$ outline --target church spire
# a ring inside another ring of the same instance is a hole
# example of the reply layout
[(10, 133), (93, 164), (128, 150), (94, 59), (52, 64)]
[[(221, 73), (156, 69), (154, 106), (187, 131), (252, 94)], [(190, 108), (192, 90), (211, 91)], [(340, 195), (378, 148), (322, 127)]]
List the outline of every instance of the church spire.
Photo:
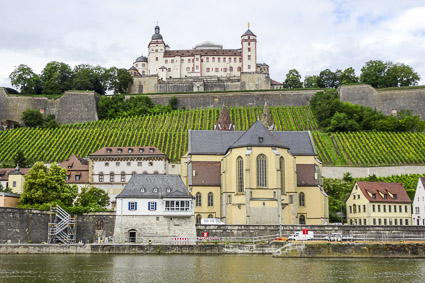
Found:
[(219, 115), (216, 126), (215, 124), (214, 126), (214, 130), (225, 131), (234, 131), (235, 129), (235, 127), (231, 120), (230, 115), (226, 107), (224, 106), (223, 106)]

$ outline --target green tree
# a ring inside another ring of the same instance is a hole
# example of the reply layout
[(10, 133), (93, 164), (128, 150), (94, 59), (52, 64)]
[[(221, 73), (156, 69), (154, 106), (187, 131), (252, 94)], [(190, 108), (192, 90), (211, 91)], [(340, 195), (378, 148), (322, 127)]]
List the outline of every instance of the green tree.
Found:
[(337, 69), (334, 73), (329, 69), (327, 69), (320, 72), (317, 83), (320, 88), (335, 88), (339, 87), (341, 83), (339, 79), (340, 75), (341, 75), (341, 71)]
[(42, 71), (41, 77), (42, 87), (42, 94), (60, 94), (67, 90), (70, 90), (72, 87), (72, 79), (73, 73), (69, 65), (61, 62), (52, 61), (48, 63)]
[(306, 76), (304, 80), (304, 88), (318, 88), (318, 81), (319, 77), (315, 75), (310, 75), (312, 76)]
[(371, 60), (365, 63), (365, 65), (361, 69), (360, 82), (368, 84), (376, 88), (386, 87), (385, 76), (388, 68), (391, 63), (384, 63), (383, 61), (379, 60)]
[(124, 103), (125, 98), (124, 95), (120, 94), (115, 94), (111, 96), (101, 96), (99, 100), (97, 108), (98, 116), (100, 120), (107, 119), (111, 119), (120, 117)]
[(385, 75), (385, 87), (413, 86), (416, 85), (420, 79), (420, 77), (410, 66), (403, 64), (398, 63), (394, 65), (389, 65)]
[(343, 86), (343, 84), (359, 83), (359, 78), (356, 76), (355, 71), (352, 67), (350, 67), (346, 69), (340, 74), (339, 80)]
[(21, 64), (11, 73), (9, 77), (12, 85), (20, 90), (21, 94), (41, 94), (41, 81), (39, 76), (35, 73), (33, 71), (28, 65)]
[(310, 103), (311, 109), (315, 117), (318, 122), (319, 127), (324, 128), (324, 129), (328, 127), (334, 114), (340, 110), (341, 106), (338, 95), (337, 91), (334, 89), (329, 89), (327, 90), (318, 92), (312, 96)]
[(22, 120), (27, 127), (40, 127), (43, 125), (44, 121), (43, 115), (38, 110), (30, 108), (29, 108), (25, 110), (22, 115)]
[(77, 194), (77, 185), (70, 185), (65, 183), (66, 175), (66, 169), (59, 167), (56, 163), (52, 163), (49, 170), (47, 168), (42, 162), (36, 162), (25, 177), (25, 180), (23, 192), (20, 197), (19, 206), (32, 207), (36, 208), (44, 204), (53, 204), (57, 203), (61, 206), (72, 206), (73, 201)]
[(294, 88), (302, 88), (303, 86), (303, 85), (301, 81), (301, 76), (297, 70), (296, 69), (292, 69), (286, 74), (286, 78), (283, 84), (285, 88), (291, 89)]
[(34, 162), (33, 161), (32, 159), (26, 158), (23, 152), (23, 151), (19, 150), (13, 158), (13, 162), (15, 167), (18, 166), (21, 168), (28, 168), (32, 166)]
[(86, 64), (81, 64), (74, 67), (73, 73), (72, 88), (78, 90), (91, 90), (95, 91), (100, 94), (105, 94), (106, 86), (106, 71), (103, 67), (99, 66), (94, 67), (90, 65)]
[(94, 187), (90, 187), (84, 186), (86, 187), (82, 187), (80, 192), (77, 197), (75, 204), (76, 206), (89, 207), (95, 207), (99, 206), (103, 208), (106, 208), (110, 203), (110, 199), (108, 195), (104, 190)]
[(171, 108), (173, 110), (177, 110), (178, 108), (178, 101), (177, 97), (173, 96), (169, 99), (168, 104)]
[(122, 93), (120, 94), (128, 93), (129, 87), (133, 82), (133, 78), (129, 72), (125, 69), (123, 68), (119, 69), (115, 67), (112, 67), (107, 70), (105, 75), (107, 79), (108, 90), (114, 91), (114, 93)]

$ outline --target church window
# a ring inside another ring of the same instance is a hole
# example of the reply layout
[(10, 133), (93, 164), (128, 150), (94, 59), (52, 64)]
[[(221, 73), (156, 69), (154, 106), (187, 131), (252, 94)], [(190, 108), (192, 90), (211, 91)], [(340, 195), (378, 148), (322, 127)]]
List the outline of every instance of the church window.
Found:
[(233, 67), (231, 67), (233, 66), (229, 67), (229, 71), (232, 72), (233, 71)]
[(305, 207), (303, 206), (305, 206), (305, 195), (302, 191), (299, 196), (299, 206)]
[(206, 72), (210, 72), (210, 68), (206, 68)]
[(215, 68), (215, 72), (219, 72), (219, 68)]
[(264, 154), (260, 154), (257, 158), (257, 187), (266, 187), (267, 185), (267, 160), (265, 155)]
[(239, 73), (241, 71), (241, 67), (238, 67), (237, 70)]
[(299, 224), (305, 224), (305, 216), (304, 215), (300, 215), (299, 222)]
[(195, 205), (199, 207), (200, 206), (202, 205), (201, 194), (199, 191), (198, 193), (196, 193), (195, 201)]
[(213, 194), (214, 193), (210, 192), (208, 194), (208, 206), (210, 207), (214, 206), (214, 203)]
[(251, 55), (248, 55), (248, 60), (251, 60)]
[(240, 156), (239, 156), (236, 161), (237, 175), (237, 191), (239, 192), (243, 192), (244, 190), (244, 184), (243, 167), (243, 158)]
[(218, 63), (220, 63), (220, 57), (218, 57), (217, 60)]
[(280, 175), (281, 183), (281, 190), (282, 194), (283, 194), (287, 193), (285, 191), (285, 167), (284, 158), (282, 157), (280, 157), (280, 173), (281, 177)]

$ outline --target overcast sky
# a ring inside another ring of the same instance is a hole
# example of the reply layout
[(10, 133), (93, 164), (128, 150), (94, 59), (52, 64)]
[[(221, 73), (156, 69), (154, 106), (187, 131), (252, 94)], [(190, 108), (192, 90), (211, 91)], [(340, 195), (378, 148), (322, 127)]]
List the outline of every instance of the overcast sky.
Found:
[(114, 66), (128, 69), (139, 55), (147, 55), (147, 47), (158, 21), (165, 42), (173, 49), (189, 49), (202, 42), (211, 41), (232, 49), (240, 48), (240, 36), (247, 30), (247, 23), (251, 22), (251, 29), (257, 36), (257, 49), (258, 63), (265, 62), (270, 66), (271, 79), (283, 81), (288, 70), (295, 67), (303, 76), (316, 74), (327, 68), (332, 70), (353, 67), (358, 75), (365, 61), (377, 59), (408, 64), (422, 77), (420, 84), (425, 84), (425, 0), (289, 0), (225, 0), (202, 1), (142, 0), (67, 0), (0, 0), (2, 11), (0, 18), (0, 86), (10, 86), (9, 74), (20, 64), (27, 64), (38, 74), (49, 61), (61, 61), (73, 66), (82, 63), (107, 67)]

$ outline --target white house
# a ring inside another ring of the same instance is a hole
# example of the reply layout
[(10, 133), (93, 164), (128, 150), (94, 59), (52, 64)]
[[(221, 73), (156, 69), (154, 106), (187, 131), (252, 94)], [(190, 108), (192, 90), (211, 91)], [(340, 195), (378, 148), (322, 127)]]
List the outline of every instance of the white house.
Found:
[(116, 216), (114, 239), (116, 243), (154, 243), (168, 244), (172, 243), (181, 244), (194, 244), (196, 241), (196, 233), (194, 217), (194, 205), (192, 196), (178, 175), (143, 175), (135, 174), (128, 182), (121, 193), (116, 196)]
[(413, 202), (412, 225), (425, 225), (425, 177), (420, 177), (418, 181), (418, 182)]

